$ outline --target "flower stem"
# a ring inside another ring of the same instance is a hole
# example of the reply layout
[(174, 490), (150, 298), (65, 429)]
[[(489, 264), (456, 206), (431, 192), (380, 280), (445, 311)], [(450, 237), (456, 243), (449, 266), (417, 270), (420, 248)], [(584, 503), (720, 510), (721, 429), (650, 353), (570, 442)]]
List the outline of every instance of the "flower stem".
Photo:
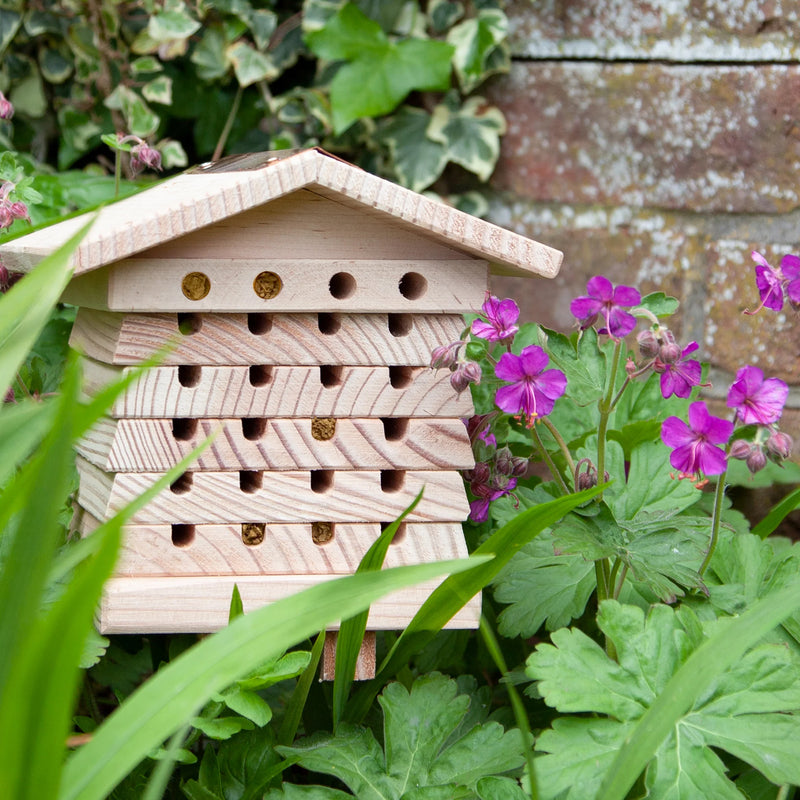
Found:
[(115, 198), (119, 196), (120, 185), (121, 179), (121, 151), (118, 147), (115, 151), (115, 192), (114, 194)]
[(699, 575), (703, 575), (713, 556), (716, 547), (721, 519), (722, 511), (722, 506), (725, 490), (725, 479), (728, 469), (719, 476), (716, 488), (713, 511), (710, 542), (708, 551), (698, 571)]
[(567, 462), (570, 473), (574, 475), (576, 467), (570, 451), (565, 441), (553, 423), (546, 417), (542, 417), (542, 422), (548, 429), (557, 443)]
[(614, 599), (618, 599), (620, 594), (627, 574), (628, 568), (628, 564), (625, 564), (622, 569), (614, 590)]
[(562, 490), (564, 494), (569, 494), (570, 491), (561, 473), (553, 461), (544, 445), (534, 423), (530, 429), (533, 438), (551, 474)]
[(212, 157), (212, 161), (216, 161), (220, 159), (238, 111), (242, 97), (243, 91), (241, 84), (237, 89), (230, 111), (213, 153)]
[[(611, 367), (608, 378), (608, 384), (606, 395), (599, 403), (600, 420), (598, 428), (598, 446), (597, 469), (598, 481), (602, 483), (605, 479), (605, 466), (606, 436), (609, 419), (615, 401), (614, 396), (614, 391), (616, 376), (622, 349), (622, 340), (617, 340), (614, 350)], [(596, 497), (596, 502), (600, 502), (602, 498), (602, 493)]]

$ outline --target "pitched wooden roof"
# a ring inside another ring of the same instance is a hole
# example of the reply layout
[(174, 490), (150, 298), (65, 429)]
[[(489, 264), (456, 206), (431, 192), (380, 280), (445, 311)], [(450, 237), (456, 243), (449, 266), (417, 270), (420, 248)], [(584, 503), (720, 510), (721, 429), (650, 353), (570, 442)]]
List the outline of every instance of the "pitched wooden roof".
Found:
[[(303, 188), (367, 213), (384, 215), (400, 226), (492, 263), (493, 274), (554, 277), (559, 269), (563, 253), (373, 175), (318, 148), (304, 150), (277, 151), (236, 156), (201, 165), (156, 186), (103, 208), (96, 222), (73, 256), (75, 275), (86, 273)], [(26, 272), (63, 243), (85, 223), (81, 215), (0, 245), (0, 258), (9, 271)]]

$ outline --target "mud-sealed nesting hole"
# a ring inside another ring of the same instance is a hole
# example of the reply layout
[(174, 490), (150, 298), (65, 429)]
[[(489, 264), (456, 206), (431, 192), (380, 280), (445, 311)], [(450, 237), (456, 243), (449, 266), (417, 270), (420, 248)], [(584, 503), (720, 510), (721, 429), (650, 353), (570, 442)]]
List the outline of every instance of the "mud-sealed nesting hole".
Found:
[(341, 329), (341, 320), (339, 314), (324, 312), (318, 314), (318, 328), (320, 332), (325, 335), (334, 335)]
[(265, 335), (271, 331), (273, 324), (273, 319), (271, 314), (261, 313), (254, 312), (247, 315), (247, 324), (249, 332), (255, 335)]
[(263, 485), (263, 472), (256, 470), (244, 470), (239, 472), (239, 478), (240, 490), (245, 493), (251, 494), (255, 493), (261, 489)]
[(248, 379), (251, 386), (258, 387), (264, 386), (270, 383), (273, 377), (273, 367), (265, 365), (253, 365), (249, 367), (248, 375)]
[(334, 470), (312, 470), (310, 473), (310, 487), (313, 492), (318, 494), (326, 492), (333, 488), (334, 480)]
[(185, 494), (191, 491), (193, 484), (193, 474), (190, 472), (185, 472), (174, 481), (170, 486), (170, 491), (175, 494)]
[(177, 418), (172, 420), (172, 431), (174, 439), (180, 441), (190, 441), (196, 434), (198, 426), (198, 420), (191, 418)]
[(311, 434), (314, 439), (320, 441), (327, 441), (334, 437), (336, 429), (336, 419), (330, 417), (322, 418), (316, 417), (311, 420)]
[(319, 367), (320, 373), (320, 383), (326, 388), (334, 388), (342, 384), (343, 366), (326, 365), (322, 365)]
[(202, 316), (197, 313), (178, 313), (177, 318), (178, 330), (183, 335), (193, 335), (201, 331), (203, 325)]
[(241, 535), (243, 543), (248, 546), (253, 546), (261, 544), (264, 541), (266, 528), (266, 523), (242, 523), (241, 528)]
[(399, 282), (399, 290), (402, 296), (410, 300), (415, 300), (424, 296), (427, 290), (428, 284), (426, 279), (421, 274), (414, 272), (408, 272), (402, 276)]
[(384, 434), (386, 441), (401, 441), (406, 436), (409, 422), (408, 418), (381, 418), (384, 430)]
[[(407, 532), (406, 523), (401, 523), (398, 527), (391, 541), (391, 545), (396, 545), (401, 543), (405, 537)], [(387, 522), (381, 522), (380, 524), (381, 534), (393, 523)]]
[(404, 389), (411, 385), (413, 381), (415, 373), (415, 368), (408, 366), (395, 365), (389, 367), (389, 373), (390, 385), (396, 389)]
[(392, 493), (400, 491), (403, 487), (405, 479), (405, 470), (382, 470), (380, 474), (381, 490), (385, 493)]
[(281, 279), (276, 273), (269, 271), (265, 271), (258, 274), (254, 280), (253, 284), (253, 288), (256, 294), (262, 299), (268, 300), (272, 299), (278, 295), (282, 288), (282, 283)]
[(198, 365), (179, 365), (177, 371), (178, 380), (180, 385), (186, 388), (192, 388), (197, 386), (200, 382), (202, 374), (202, 367)]
[(199, 272), (191, 272), (183, 277), (181, 284), (182, 292), (186, 298), (192, 301), (197, 301), (203, 299), (209, 294), (211, 286), (211, 282), (209, 278), (205, 273)]
[(189, 547), (194, 541), (196, 532), (195, 525), (189, 524), (171, 524), (171, 536), (172, 544), (177, 547)]
[(267, 428), (267, 418), (243, 418), (241, 421), (242, 429), (242, 433), (245, 439), (252, 441), (258, 440), (266, 434)]
[(408, 335), (411, 331), (413, 327), (413, 316), (409, 314), (403, 314), (393, 313), (388, 315), (388, 326), (391, 335), (395, 337), (402, 337)]
[(329, 282), (329, 290), (331, 295), (337, 299), (346, 299), (350, 297), (355, 293), (357, 286), (356, 280), (351, 274), (344, 272), (339, 272), (332, 276)]
[(331, 522), (325, 522), (320, 521), (312, 523), (311, 528), (312, 540), (315, 545), (323, 545), (333, 541), (335, 534), (335, 524)]

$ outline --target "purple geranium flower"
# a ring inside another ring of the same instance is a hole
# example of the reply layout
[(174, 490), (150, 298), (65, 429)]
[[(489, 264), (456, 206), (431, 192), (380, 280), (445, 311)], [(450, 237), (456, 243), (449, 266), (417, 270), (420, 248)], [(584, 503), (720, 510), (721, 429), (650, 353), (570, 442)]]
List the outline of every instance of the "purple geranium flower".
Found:
[(655, 371), (661, 373), (660, 384), (662, 395), (665, 399), (673, 395), (682, 398), (688, 398), (693, 387), (700, 384), (702, 372), (702, 368), (699, 361), (687, 358), (690, 354), (697, 350), (699, 346), (696, 342), (691, 342), (680, 353), (678, 359), (671, 363), (658, 360), (654, 366)]
[(489, 341), (503, 341), (512, 338), (519, 329), (516, 324), (520, 312), (516, 303), (511, 299), (500, 300), (494, 296), (488, 296), (482, 306), (482, 312), (486, 319), (477, 319), (473, 321), (471, 330), (474, 335)]
[(744, 424), (771, 425), (779, 420), (789, 391), (786, 383), (777, 378), (769, 378), (765, 380), (762, 370), (753, 366), (746, 366), (739, 370), (728, 394), (727, 406), (736, 410), (736, 417)]
[(667, 418), (662, 425), (661, 437), (665, 444), (674, 449), (670, 455), (670, 464), (684, 476), (715, 475), (724, 473), (727, 466), (727, 459), (724, 449), (717, 446), (726, 444), (733, 431), (733, 423), (711, 415), (703, 401), (691, 403), (688, 412), (689, 425), (676, 416)]
[(756, 263), (755, 272), (756, 284), (761, 300), (760, 305), (753, 311), (746, 311), (745, 313), (754, 314), (764, 307), (777, 311), (782, 311), (784, 300), (784, 294), (792, 304), (796, 305), (800, 304), (800, 257), (788, 254), (782, 258), (779, 268), (773, 268), (759, 252), (753, 251), (750, 255)]
[(800, 304), (800, 257), (790, 254), (786, 254), (781, 261), (780, 268), (786, 281), (785, 286), (785, 292), (788, 299), (794, 306)]
[(511, 414), (522, 414), (530, 420), (547, 415), (552, 411), (556, 399), (562, 396), (566, 388), (567, 381), (564, 373), (556, 369), (544, 370), (550, 359), (540, 346), (530, 345), (522, 350), (519, 356), (512, 353), (504, 353), (495, 367), (495, 375), (502, 380), (512, 382), (511, 385), (501, 387), (496, 394), (495, 402), (499, 408)]
[(641, 302), (640, 293), (635, 288), (621, 285), (616, 287), (604, 276), (595, 276), (588, 281), (587, 286), (588, 295), (579, 297), (573, 300), (570, 306), (570, 311), (578, 319), (582, 330), (592, 326), (600, 316), (604, 322), (604, 327), (599, 329), (599, 333), (606, 333), (616, 338), (623, 338), (636, 327), (636, 318), (622, 309), (637, 305)]
[(471, 489), (477, 498), (470, 503), (470, 512), (469, 519), (474, 522), (479, 523), (487, 521), (489, 507), (491, 502), (511, 493), (516, 486), (517, 482), (516, 478), (510, 478), (506, 486), (502, 489), (498, 489), (488, 484), (475, 485), (471, 485)]

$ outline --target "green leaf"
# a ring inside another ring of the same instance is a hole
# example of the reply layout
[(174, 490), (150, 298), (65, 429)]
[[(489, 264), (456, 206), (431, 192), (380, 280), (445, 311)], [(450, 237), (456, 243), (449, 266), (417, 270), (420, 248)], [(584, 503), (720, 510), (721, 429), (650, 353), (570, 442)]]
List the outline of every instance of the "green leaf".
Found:
[(125, 119), (129, 132), (143, 138), (150, 136), (157, 129), (160, 119), (147, 105), (143, 99), (135, 91), (120, 83), (109, 96), (105, 99), (104, 104), (107, 108), (121, 111)]
[(227, 44), (224, 33), (220, 26), (210, 26), (205, 28), (201, 39), (194, 48), (189, 60), (195, 65), (198, 78), (205, 82), (210, 82), (223, 77), (227, 74), (230, 65), (226, 56), (226, 48)]
[(281, 760), (273, 748), (273, 735), (269, 728), (241, 732), (219, 746), (216, 761), (217, 783), (219, 796), (229, 800), (254, 800), (261, 797), (269, 780), (274, 773), (274, 767)]
[[(499, 154), (500, 138), (506, 131), (506, 124), (504, 116), (498, 108), (488, 105), (484, 98), (477, 96), (469, 97), (459, 109), (456, 95), (451, 93), (451, 99), (437, 105), (433, 112), (427, 134), (429, 138), (442, 144), (447, 147), (449, 160), (476, 174), (482, 180), (486, 182), (494, 170)], [(441, 85), (433, 88), (447, 88)]]
[(480, 800), (527, 800), (528, 796), (520, 786), (518, 782), (510, 778), (490, 776), (481, 779), (477, 783), (476, 790)]
[(35, 449), (44, 437), (52, 424), (56, 405), (51, 401), (43, 402), (27, 399), (16, 404), (4, 404), (0, 416), (0, 490), (4, 486), (7, 480)]
[(228, 739), (243, 730), (251, 730), (254, 724), (248, 719), (238, 716), (230, 716), (228, 717), (218, 717), (212, 718), (196, 717), (191, 720), (191, 725), (210, 738), (222, 740)]
[(657, 317), (662, 318), (670, 316), (676, 312), (680, 304), (677, 298), (667, 295), (662, 292), (654, 292), (643, 297), (641, 301), (640, 306), (647, 309)]
[(15, 83), (9, 94), (9, 98), (15, 109), (16, 113), (36, 119), (43, 117), (48, 109), (48, 103), (45, 94), (40, 72), (37, 66), (33, 64), (30, 73)]
[(172, 101), (172, 79), (165, 75), (161, 75), (146, 83), (142, 88), (142, 93), (145, 99), (149, 101), (165, 105), (170, 105)]
[(257, 48), (262, 51), (266, 49), (277, 26), (278, 18), (274, 11), (263, 9), (252, 10), (247, 20)]
[(12, 41), (22, 22), (22, 15), (13, 10), (0, 8), (0, 54), (1, 56)]
[(185, 167), (188, 163), (188, 157), (179, 141), (171, 139), (163, 139), (157, 142), (156, 148), (161, 153), (162, 159), (162, 167), (166, 169), (177, 167)]
[(427, 12), (430, 22), (431, 27), (435, 33), (442, 33), (453, 25), (463, 17), (464, 11), (463, 3), (450, 0), (432, 0), (428, 4)]
[(245, 42), (239, 42), (228, 47), (225, 52), (226, 59), (233, 65), (234, 71), (239, 84), (243, 88), (257, 82), (264, 81), (268, 82), (274, 79), (280, 74), (280, 70), (276, 67), (269, 56), (260, 52)]
[(788, 514), (800, 507), (800, 487), (789, 494), (769, 510), (762, 520), (753, 527), (752, 533), (764, 539), (775, 531)]
[(185, 39), (189, 37), (202, 27), (201, 23), (193, 18), (183, 2), (173, 3), (169, 10), (163, 10), (153, 15), (149, 19), (147, 27), (147, 33), (152, 40), (159, 43), (177, 39)]
[(39, 65), (42, 75), (49, 83), (58, 84), (63, 83), (73, 73), (73, 64), (58, 51), (48, 48), (40, 50), (39, 57)]
[(332, 788), (320, 786), (297, 786), (289, 784), (284, 784), (281, 790), (274, 789), (267, 792), (264, 796), (264, 800), (350, 800), (352, 795)]
[(476, 17), (463, 21), (451, 29), (447, 36), (447, 41), (454, 46), (453, 62), (464, 94), (468, 94), (490, 75), (508, 71), (510, 67), (510, 58), (506, 40), (508, 29), (508, 20), (504, 12), (498, 9), (481, 9)]
[(139, 77), (147, 73), (160, 72), (164, 69), (163, 65), (156, 57), (150, 56), (143, 56), (132, 61), (130, 65), (132, 72), (135, 76)]
[(306, 34), (306, 43), (315, 55), (326, 60), (354, 60), (371, 55), (379, 58), (389, 49), (389, 41), (378, 23), (367, 17), (354, 3), (348, 2), (337, 13), (328, 19), (324, 27)]
[(598, 347), (597, 333), (591, 328), (583, 331), (579, 339), (574, 334), (571, 338), (559, 332), (542, 328), (545, 339), (544, 347), (550, 358), (552, 366), (561, 370), (567, 378), (567, 395), (583, 406), (595, 403), (603, 396), (606, 380), (606, 357), (604, 351)]

